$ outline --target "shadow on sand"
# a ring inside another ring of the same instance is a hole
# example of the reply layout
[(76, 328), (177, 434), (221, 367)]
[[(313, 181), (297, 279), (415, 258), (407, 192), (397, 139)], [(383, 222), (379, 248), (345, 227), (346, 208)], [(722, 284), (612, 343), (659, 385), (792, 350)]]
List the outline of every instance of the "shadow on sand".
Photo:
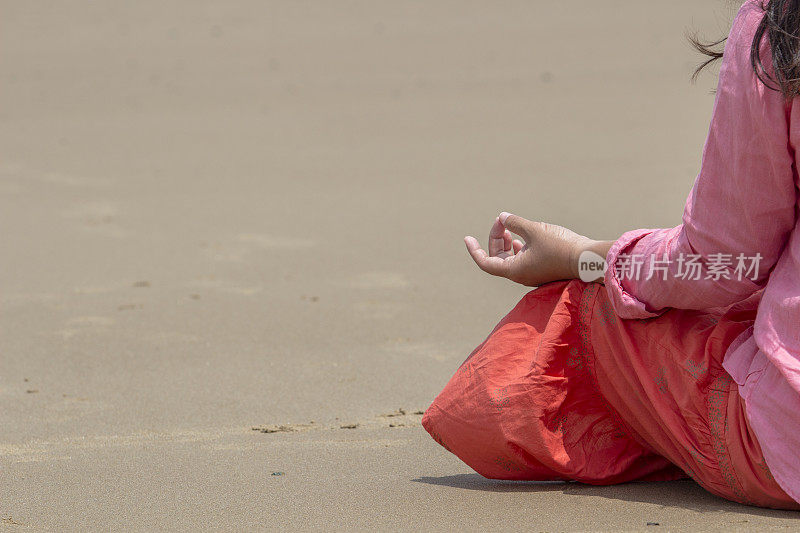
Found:
[(498, 492), (558, 492), (568, 495), (584, 495), (631, 502), (639, 502), (677, 508), (689, 509), (699, 512), (729, 512), (757, 516), (800, 520), (800, 512), (792, 511), (768, 509), (743, 505), (714, 496), (692, 481), (686, 480), (667, 482), (638, 482), (607, 486), (595, 486), (572, 482), (539, 482), (494, 480), (485, 478), (477, 474), (461, 474), (452, 476), (432, 477), (421, 477), (411, 480), (415, 482), (472, 490)]

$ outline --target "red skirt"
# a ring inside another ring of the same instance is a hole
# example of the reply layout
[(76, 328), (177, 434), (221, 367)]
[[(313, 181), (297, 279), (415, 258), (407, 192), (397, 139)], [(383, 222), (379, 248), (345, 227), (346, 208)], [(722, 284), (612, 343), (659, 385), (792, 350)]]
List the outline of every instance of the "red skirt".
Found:
[(783, 492), (772, 477), (748, 423), (736, 384), (721, 366), (724, 354), (731, 342), (754, 323), (755, 309), (729, 310), (724, 314), (674, 309), (648, 320), (623, 320), (615, 316), (603, 285), (575, 280), (549, 283), (528, 293), (469, 356), (423, 416), (422, 424), (435, 440), (485, 477), (514, 480), (571, 480), (600, 485), (640, 480), (671, 480), (689, 476), (712, 493), (734, 501), (767, 507), (798, 509), (799, 505)]

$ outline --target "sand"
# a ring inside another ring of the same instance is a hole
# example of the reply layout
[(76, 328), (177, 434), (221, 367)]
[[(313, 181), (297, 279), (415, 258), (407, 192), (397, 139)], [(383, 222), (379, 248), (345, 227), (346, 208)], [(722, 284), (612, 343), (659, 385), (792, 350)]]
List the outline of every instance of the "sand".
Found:
[(614, 238), (627, 229), (674, 225), (697, 170), (712, 104), (713, 71), (691, 86), (689, 76), (698, 59), (683, 40), (686, 29), (700, 29), (711, 38), (727, 32), (736, 6), (722, 1), (498, 2), (212, 2), (0, 2), (0, 479), (1, 530), (274, 530), (278, 529), (575, 530), (735, 530), (797, 527), (797, 514), (744, 507), (712, 497), (691, 482), (594, 487), (571, 484), (524, 484), (486, 481), (433, 442), (419, 425), (420, 415), (462, 361), (526, 289), (479, 273), (463, 250), (463, 234), (484, 235), (501, 209), (564, 225), (598, 238)]

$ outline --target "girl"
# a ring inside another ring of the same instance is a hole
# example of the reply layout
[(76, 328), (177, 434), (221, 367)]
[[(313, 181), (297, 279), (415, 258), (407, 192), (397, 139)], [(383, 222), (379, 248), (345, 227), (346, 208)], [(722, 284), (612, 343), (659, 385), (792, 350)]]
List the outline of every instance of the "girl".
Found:
[[(700, 170), (685, 206), (682, 224), (674, 228), (630, 230), (614, 242), (594, 241), (563, 228), (501, 213), (491, 228), (487, 253), (472, 236), (465, 239), (469, 253), (483, 271), (534, 287), (470, 355), (424, 415), (423, 425), (434, 439), (485, 477), (522, 480), (575, 480), (599, 485), (638, 480), (669, 480), (689, 476), (712, 493), (738, 502), (774, 508), (800, 509), (800, 247), (798, 176), (796, 152), (800, 138), (800, 105), (793, 105), (800, 86), (800, 0), (749, 0), (741, 7), (725, 45), (712, 119)], [(583, 271), (591, 252), (607, 260), (599, 280), (587, 281)]]

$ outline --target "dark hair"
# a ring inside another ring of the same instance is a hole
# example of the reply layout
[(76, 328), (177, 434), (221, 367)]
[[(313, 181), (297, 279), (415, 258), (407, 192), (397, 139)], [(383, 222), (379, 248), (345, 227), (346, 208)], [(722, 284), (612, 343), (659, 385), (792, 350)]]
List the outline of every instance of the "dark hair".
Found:
[[(800, 94), (800, 0), (763, 0), (760, 7), (765, 13), (755, 33), (750, 52), (751, 64), (759, 80), (768, 88), (782, 93), (787, 100), (791, 100)], [(726, 38), (708, 43), (700, 41), (695, 34), (688, 37), (694, 48), (708, 57), (695, 71), (692, 77), (693, 81), (705, 67), (723, 56), (723, 52), (717, 48), (725, 42)], [(773, 73), (767, 72), (761, 59), (760, 45), (766, 34), (771, 48)]]

